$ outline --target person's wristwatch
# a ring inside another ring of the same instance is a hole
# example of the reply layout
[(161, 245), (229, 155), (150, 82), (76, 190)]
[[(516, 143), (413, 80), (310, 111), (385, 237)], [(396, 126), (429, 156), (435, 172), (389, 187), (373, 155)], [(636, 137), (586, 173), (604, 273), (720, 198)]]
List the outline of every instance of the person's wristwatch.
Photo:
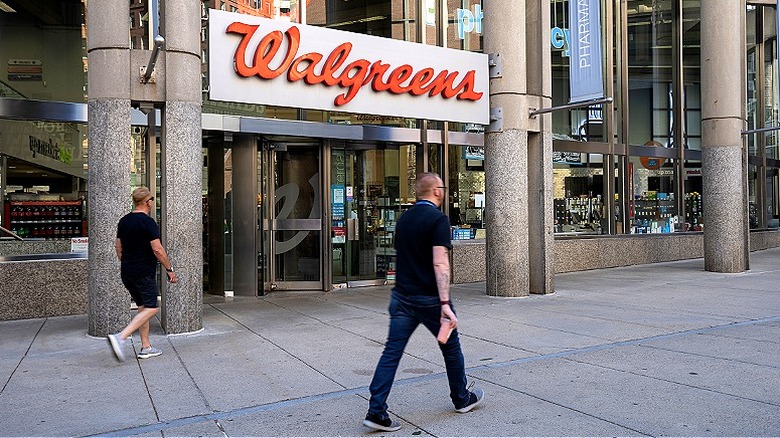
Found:
[(166, 272), (172, 273), (173, 271), (174, 273), (174, 270), (172, 266), (170, 268), (166, 268)]
[(451, 301), (449, 300), (445, 301), (440, 301), (440, 305), (444, 306), (445, 305), (451, 305)]

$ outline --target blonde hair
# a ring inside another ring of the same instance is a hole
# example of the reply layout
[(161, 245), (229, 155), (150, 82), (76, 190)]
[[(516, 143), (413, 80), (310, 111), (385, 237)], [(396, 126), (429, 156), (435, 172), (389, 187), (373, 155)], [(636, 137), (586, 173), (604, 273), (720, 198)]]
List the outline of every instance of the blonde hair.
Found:
[(133, 191), (132, 196), (133, 201), (135, 206), (141, 205), (142, 204), (152, 197), (149, 188), (145, 187), (138, 187)]

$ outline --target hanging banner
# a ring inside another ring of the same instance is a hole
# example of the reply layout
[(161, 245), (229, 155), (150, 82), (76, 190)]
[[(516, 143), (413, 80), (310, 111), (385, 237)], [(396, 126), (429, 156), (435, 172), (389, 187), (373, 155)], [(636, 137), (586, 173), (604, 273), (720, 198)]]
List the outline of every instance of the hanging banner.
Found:
[(600, 0), (569, 0), (570, 34), (570, 66), (569, 70), (570, 76), (570, 103), (574, 103), (603, 98), (604, 94), (602, 66), (602, 60), (600, 14)]

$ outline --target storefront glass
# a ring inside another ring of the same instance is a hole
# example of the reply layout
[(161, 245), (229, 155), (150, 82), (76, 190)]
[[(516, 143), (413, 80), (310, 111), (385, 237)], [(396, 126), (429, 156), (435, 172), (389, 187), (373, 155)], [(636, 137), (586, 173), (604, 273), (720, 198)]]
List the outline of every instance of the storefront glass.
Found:
[(780, 213), (778, 205), (780, 200), (780, 178), (778, 168), (772, 168), (767, 170), (766, 189), (766, 214), (768, 218), (766, 226), (770, 228), (776, 228), (780, 226)]
[(2, 136), (2, 157), (5, 164), (4, 185), (4, 203), (3, 226), (24, 238), (39, 238), (54, 239), (86, 236), (86, 184), (87, 124), (0, 120), (0, 132)]
[(754, 131), (746, 136), (750, 166), (748, 171), (750, 228), (778, 227), (777, 171), (780, 164), (777, 160), (778, 156), (778, 131), (771, 129), (780, 125), (777, 96), (778, 90), (776, 16), (775, 7), (748, 4), (746, 12), (747, 66), (747, 129)]
[[(0, 194), (1, 224), (26, 239), (62, 239), (86, 235), (87, 124), (83, 123), (54, 122), (42, 120), (0, 120)], [(3, 61), (5, 74), (0, 79), (0, 99), (86, 103), (86, 49), (84, 25), (84, 1), (52, 1), (42, 5), (25, 2), (8, 2), (0, 12), (0, 57)]]
[(681, 219), (685, 222), (678, 224), (678, 231), (701, 231), (703, 226), (702, 182), (702, 170), (701, 161), (693, 160), (687, 160), (685, 165), (686, 177), (684, 182), (685, 198), (684, 205), (685, 217)]
[(0, 80), (0, 98), (52, 101), (77, 102), (87, 102), (87, 93), (86, 82), (87, 78), (86, 35), (84, 24), (85, 1), (74, 1), (58, 0), (41, 3), (23, 1), (14, 3), (10, 13), (4, 9), (0, 14), (0, 34), (2, 38), (0, 45), (0, 57), (3, 61), (6, 73)]
[[(596, 105), (552, 113), (554, 146), (556, 232), (570, 232), (573, 213), (561, 182), (562, 169), (571, 173), (563, 178), (589, 178), (588, 191), (598, 194), (600, 198), (586, 195), (589, 204), (596, 203), (603, 206), (606, 200), (614, 198), (617, 202), (610, 218), (599, 217), (600, 227), (590, 218), (591, 232), (607, 232), (610, 228), (619, 232), (666, 233), (691, 229), (701, 221), (701, 170), (700, 160), (701, 140), (700, 55), (700, 7), (698, 1), (650, 2), (630, 0), (624, 3), (601, 2), (602, 21), (612, 15), (617, 21), (603, 26), (602, 45), (618, 60), (626, 55), (627, 68), (606, 66), (615, 76), (614, 122), (603, 111), (606, 106)], [(568, 0), (556, 0), (551, 3), (551, 37), (553, 105), (569, 104), (568, 53)], [(621, 149), (626, 151), (625, 167), (619, 167), (614, 185), (603, 179), (604, 168), (611, 169), (611, 165), (602, 164), (601, 154)], [(607, 221), (622, 221), (621, 211), (625, 205), (630, 220), (626, 228)], [(591, 170), (587, 176), (575, 175), (587, 159)], [(606, 123), (614, 123), (615, 138), (609, 137)], [(626, 93), (617, 92), (626, 83)], [(626, 19), (624, 32), (622, 19)]]
[(273, 206), (264, 207), (265, 197), (269, 192), (258, 194), (258, 211), (271, 211), (271, 218), (259, 216), (261, 224), (267, 224), (262, 230), (271, 230), (266, 236), (270, 242), (259, 247), (268, 251), (266, 258), (273, 257), (270, 271), (271, 281), (280, 286), (287, 284), (296, 283), (301, 287), (322, 288), (321, 262), (323, 253), (321, 247), (323, 191), (320, 172), (321, 166), (320, 143), (290, 144), (277, 143), (273, 149), (268, 164), (271, 179), (264, 183), (261, 179), (259, 188), (272, 186)]
[(557, 161), (553, 164), (554, 225), (556, 233), (568, 235), (595, 234), (602, 234), (602, 228), (604, 221), (604, 187), (603, 156), (599, 154), (584, 154), (570, 153), (568, 154), (556, 154)]
[(484, 33), (484, 26), (482, 0), (447, 0), (447, 10), (446, 12), (449, 24), (446, 29), (447, 35), (447, 47), (456, 48), (463, 50), (478, 52), (482, 52), (482, 37)]
[(415, 198), (410, 175), (415, 169), (415, 146), (407, 146), (367, 149), (358, 145), (336, 145), (331, 150), (331, 217), (332, 279), (334, 285), (376, 284), (387, 281), (394, 281), (395, 265), (394, 235), (396, 222), (401, 213), (411, 206)]
[[(778, 74), (777, 70), (778, 66), (777, 54), (778, 52), (776, 32), (777, 28), (775, 8), (767, 7), (763, 7), (763, 24), (764, 54), (763, 58), (764, 62), (764, 96), (765, 100), (764, 105), (764, 114), (765, 126), (778, 126), (780, 119), (778, 115)], [(771, 136), (766, 139), (766, 157), (772, 159), (778, 159), (778, 138), (777, 131), (773, 131)]]
[(485, 205), (485, 185), (484, 152), (483, 147), (469, 146), (451, 146), (450, 151), (449, 176), (448, 180), (449, 202), (449, 211), (450, 221), (453, 228), (453, 239), (461, 240), (466, 239), (481, 239), (485, 237), (484, 209)]
[(670, 233), (675, 231), (678, 219), (675, 199), (674, 184), (675, 179), (674, 160), (654, 157), (632, 157), (630, 162), (632, 199), (631, 206), (632, 227), (630, 231), (633, 234), (658, 233)]

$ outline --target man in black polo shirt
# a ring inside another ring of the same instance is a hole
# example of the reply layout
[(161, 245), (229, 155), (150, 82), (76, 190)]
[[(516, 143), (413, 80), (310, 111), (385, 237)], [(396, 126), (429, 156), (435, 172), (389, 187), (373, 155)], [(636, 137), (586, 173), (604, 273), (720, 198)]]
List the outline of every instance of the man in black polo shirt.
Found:
[(121, 218), (118, 224), (115, 245), (117, 256), (121, 262), (121, 278), (124, 285), (128, 290), (138, 307), (138, 312), (127, 327), (118, 334), (108, 334), (108, 341), (117, 360), (121, 362), (125, 360), (122, 344), (138, 329), (142, 345), (137, 357), (143, 359), (158, 356), (163, 353), (151, 345), (149, 336), (150, 326), (149, 322), (159, 311), (157, 304), (158, 289), (156, 280), (157, 262), (161, 263), (165, 269), (169, 282), (176, 283), (178, 280), (166, 252), (161, 243), (158, 225), (149, 215), (154, 205), (154, 198), (147, 187), (139, 187), (133, 191), (134, 210)]
[(362, 424), (375, 430), (395, 431), (401, 428), (400, 423), (389, 418), (386, 401), (390, 392), (396, 371), (408, 340), (419, 324), (423, 324), (435, 337), (443, 327), (443, 336), (439, 336), (439, 346), (444, 358), (450, 389), (450, 396), (457, 412), (467, 413), (480, 403), (484, 396), (483, 390), (477, 388), (472, 392), (467, 389), (464, 360), (457, 331), (458, 321), (449, 295), (450, 271), (448, 252), (451, 248), (449, 220), (439, 209), (447, 194), (441, 178), (435, 173), (418, 174), (415, 187), (418, 200), (412, 208), (401, 215), (396, 226), (395, 247), (397, 253), (396, 284), (392, 292), (389, 308), (390, 322), (388, 337), (370, 386), (371, 397), (369, 403), (369, 410)]

